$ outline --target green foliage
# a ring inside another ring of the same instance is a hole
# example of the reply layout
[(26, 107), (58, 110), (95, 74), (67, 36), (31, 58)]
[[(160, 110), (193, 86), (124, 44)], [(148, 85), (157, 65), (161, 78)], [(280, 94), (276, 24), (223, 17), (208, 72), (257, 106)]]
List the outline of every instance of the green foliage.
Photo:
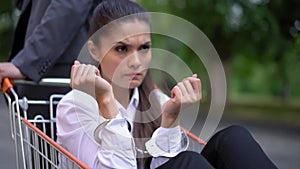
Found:
[[(229, 63), (230, 71), (226, 73), (230, 82), (231, 93), (252, 93), (260, 95), (268, 95), (279, 96), (283, 98), (300, 97), (299, 78), (297, 76), (299, 73), (300, 56), (299, 39), (300, 26), (296, 27), (296, 21), (300, 22), (300, 2), (297, 0), (274, 0), (270, 1), (266, 0), (224, 0), (220, 1), (214, 0), (157, 0), (153, 1), (143, 0), (136, 0), (150, 11), (170, 13), (183, 18), (193, 23), (207, 35), (217, 50), (224, 64)], [(181, 51), (182, 56), (195, 70), (199, 67), (192, 56), (193, 53), (184, 46), (176, 49)]]
[(9, 54), (11, 48), (13, 32), (14, 27), (13, 20), (13, 8), (12, 1), (10, 0), (4, 0), (6, 1), (1, 1), (0, 10), (0, 61), (5, 61), (7, 58)]
[[(300, 5), (299, 0), (221, 0), (135, 0), (152, 12), (161, 12), (173, 14), (189, 21), (202, 30), (211, 41), (215, 47), (223, 61), (224, 65), (228, 63), (230, 68), (226, 75), (229, 76), (230, 94), (250, 93), (260, 95), (265, 95), (280, 96), (283, 98), (296, 97), (300, 97), (300, 78), (298, 77), (300, 73), (300, 25)], [(180, 42), (169, 37), (154, 35), (154, 45), (159, 48), (167, 49), (179, 56), (191, 67), (192, 71), (200, 75), (203, 82), (210, 82), (208, 75), (202, 63), (192, 50)], [(13, 34), (15, 15), (12, 0), (3, 0), (0, 5), (0, 61), (5, 61), (11, 48)], [(209, 84), (205, 83), (205, 88), (209, 89)]]

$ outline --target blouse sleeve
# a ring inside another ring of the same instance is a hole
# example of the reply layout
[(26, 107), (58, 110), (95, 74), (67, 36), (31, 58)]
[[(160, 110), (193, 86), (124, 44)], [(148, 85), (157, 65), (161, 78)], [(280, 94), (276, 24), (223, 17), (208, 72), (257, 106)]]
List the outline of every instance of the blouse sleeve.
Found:
[(70, 152), (85, 163), (92, 168), (136, 168), (135, 147), (132, 137), (127, 127), (127, 122), (119, 115), (114, 119), (108, 120), (100, 116), (97, 103), (95, 99), (89, 95), (83, 92), (77, 90), (73, 90), (65, 96), (60, 102), (57, 108), (57, 142), (67, 149)]
[[(168, 161), (169, 158), (174, 157), (181, 152), (186, 150), (188, 146), (188, 139), (185, 133), (184, 133), (180, 130), (180, 126), (177, 126), (173, 128), (166, 128), (160, 127), (153, 132), (151, 139), (147, 142), (146, 143), (146, 148), (150, 155), (154, 157), (152, 161), (151, 166), (155, 168), (160, 165), (167, 161)], [(171, 98), (159, 91), (155, 91), (158, 98), (162, 106), (167, 101)]]

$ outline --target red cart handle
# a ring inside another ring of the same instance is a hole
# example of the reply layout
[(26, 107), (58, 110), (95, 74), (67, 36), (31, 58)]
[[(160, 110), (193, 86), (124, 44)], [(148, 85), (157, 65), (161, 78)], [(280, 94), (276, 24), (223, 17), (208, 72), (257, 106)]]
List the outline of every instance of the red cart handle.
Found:
[(197, 142), (205, 146), (207, 143), (207, 142), (198, 137), (186, 129), (182, 127), (181, 126), (181, 130), (182, 130), (191, 138)]
[(1, 88), (2, 92), (7, 93), (9, 93), (11, 88), (13, 87), (13, 79), (8, 79), (10, 78), (6, 77), (3, 79), (3, 82)]

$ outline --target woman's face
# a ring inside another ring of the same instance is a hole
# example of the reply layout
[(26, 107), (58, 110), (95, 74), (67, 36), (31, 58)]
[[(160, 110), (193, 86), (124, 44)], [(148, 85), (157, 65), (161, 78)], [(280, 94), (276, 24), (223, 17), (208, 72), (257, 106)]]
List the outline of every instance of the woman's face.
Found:
[(149, 25), (143, 22), (137, 21), (122, 23), (118, 25), (118, 27), (113, 29), (112, 35), (105, 36), (100, 39), (99, 53), (102, 60), (100, 61), (101, 71), (102, 77), (112, 84), (123, 88), (127, 88), (131, 89), (140, 85), (144, 79), (151, 60), (151, 38)]

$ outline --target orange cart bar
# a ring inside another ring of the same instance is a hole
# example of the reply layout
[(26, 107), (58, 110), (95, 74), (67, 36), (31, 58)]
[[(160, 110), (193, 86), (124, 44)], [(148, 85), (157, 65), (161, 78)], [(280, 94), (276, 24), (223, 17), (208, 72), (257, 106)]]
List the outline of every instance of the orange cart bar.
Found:
[[(40, 168), (45, 169), (52, 168), (85, 169), (90, 168), (74, 156), (69, 152), (55, 142), (55, 136), (56, 120), (55, 109), (54, 107), (64, 95), (58, 94), (54, 94), (50, 96), (49, 100), (29, 100), (25, 97), (20, 99), (13, 88), (13, 84), (32, 85), (48, 86), (65, 87), (70, 85), (70, 79), (56, 78), (49, 78), (43, 79), (38, 84), (32, 81), (20, 80), (12, 80), (5, 77), (2, 87), (2, 91), (6, 96), (10, 118), (11, 130), (12, 137), (15, 143), (17, 166), (17, 168), (30, 169), (38, 169)], [(199, 152), (207, 143), (186, 129), (181, 127), (183, 133), (188, 136), (188, 150)], [(39, 114), (29, 120), (27, 110), (30, 105), (40, 105), (49, 106), (49, 118), (46, 118)], [(46, 125), (50, 125), (50, 132), (48, 131)]]
[[(47, 169), (65, 168), (80, 169), (87, 169), (90, 168), (54, 141), (54, 132), (56, 119), (54, 113), (54, 107), (63, 96), (64, 95), (53, 95), (47, 100), (28, 100), (25, 98), (20, 99), (15, 91), (13, 87), (13, 80), (5, 78), (2, 85), (2, 91), (6, 96), (10, 118), (11, 130), (12, 137), (15, 143), (16, 157), (17, 168), (30, 169), (40, 169), (38, 168)], [(14, 84), (36, 85), (53, 86), (69, 86), (69, 79), (62, 79), (53, 78), (49, 79), (44, 79), (38, 84), (30, 81), (20, 80), (15, 80)], [(44, 105), (49, 106), (49, 110), (50, 118), (47, 119), (40, 115), (35, 116), (32, 120), (27, 118), (27, 110), (29, 105), (35, 105)], [(45, 134), (46, 133), (46, 129), (45, 125), (51, 125), (51, 137)], [(42, 126), (38, 129), (37, 125)]]

